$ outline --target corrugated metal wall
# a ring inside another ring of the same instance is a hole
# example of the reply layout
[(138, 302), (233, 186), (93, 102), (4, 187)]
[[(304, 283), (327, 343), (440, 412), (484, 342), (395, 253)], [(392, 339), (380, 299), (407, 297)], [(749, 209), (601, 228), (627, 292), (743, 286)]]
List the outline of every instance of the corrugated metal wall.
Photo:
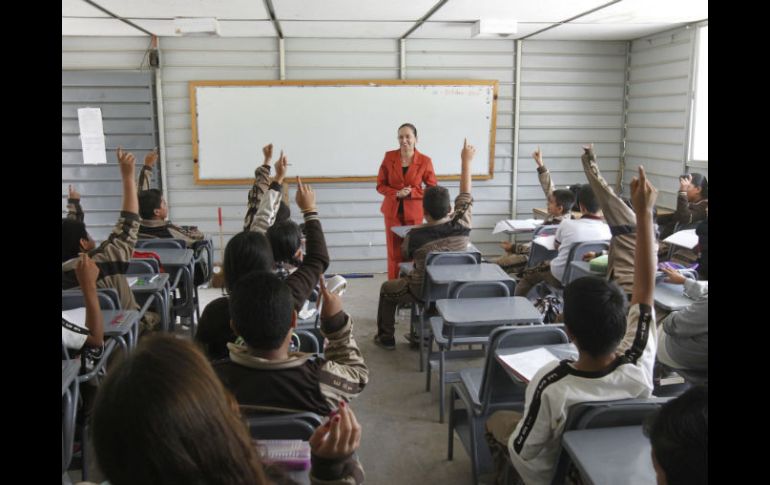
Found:
[[(62, 37), (62, 218), (66, 213), (66, 202), (69, 184), (73, 184), (80, 194), (89, 232), (94, 239), (101, 241), (106, 237), (117, 219), (122, 199), (122, 185), (115, 154), (116, 146), (121, 146), (137, 155), (137, 165), (141, 165), (145, 153), (157, 145), (157, 139), (152, 72), (139, 70), (147, 45), (147, 40), (138, 38), (84, 38)], [(83, 165), (77, 110), (83, 107), (101, 107), (106, 138), (107, 165)]]
[[(637, 172), (639, 164), (643, 164), (651, 181), (659, 190), (658, 205), (671, 208), (675, 207), (678, 187), (678, 176), (684, 173), (687, 153), (687, 121), (690, 99), (690, 79), (695, 29), (690, 28), (673, 31), (634, 41), (631, 43), (627, 146), (624, 180), (626, 186)], [(702, 173), (708, 171), (703, 169), (692, 169)]]
[[(533, 207), (545, 207), (531, 154), (539, 144), (558, 187), (585, 182), (579, 161), (581, 143), (595, 142), (604, 176), (614, 184), (618, 175), (622, 138), (626, 42), (524, 41), (522, 45), (516, 217), (531, 217)], [(193, 184), (188, 81), (211, 79), (274, 80), (279, 78), (278, 39), (266, 38), (162, 38), (160, 43), (164, 123), (170, 218), (178, 224), (198, 225), (202, 231), (214, 236), (215, 246), (219, 245), (216, 207), (223, 209), (225, 242), (241, 228), (248, 186), (197, 186)], [(662, 189), (661, 203), (673, 202), (684, 155), (684, 124), (691, 46), (690, 31), (684, 30), (632, 43), (631, 93), (625, 183), (640, 159), (648, 166), (654, 182)], [(504, 237), (490, 235), (495, 223), (510, 214), (512, 190), (515, 42), (506, 40), (439, 40), (413, 39), (406, 41), (406, 78), (411, 79), (499, 79), (500, 85), (496, 139), (495, 175), (492, 180), (474, 183), (475, 209), (473, 241), (487, 255), (500, 254), (496, 243)], [(378, 209), (382, 199), (371, 182), (315, 185), (333, 264), (332, 272), (385, 272), (385, 227)], [(397, 79), (399, 75), (399, 43), (395, 40), (369, 39), (296, 39), (285, 40), (286, 79)], [(63, 69), (136, 69), (140, 64), (148, 40), (139, 38), (63, 38)], [(270, 140), (255, 139), (255, 165), (261, 161), (260, 148)], [(457, 193), (458, 182), (447, 183), (453, 196)]]
[(516, 210), (518, 218), (531, 218), (533, 207), (546, 208), (546, 201), (537, 178), (536, 165), (531, 155), (539, 145), (545, 162), (558, 189), (568, 185), (586, 182), (580, 161), (581, 145), (593, 142), (603, 176), (614, 186), (617, 177), (622, 138), (623, 101), (626, 57), (626, 42), (541, 41), (525, 40), (522, 45), (521, 89), (520, 104), (518, 168), (517, 178), (518, 192)]

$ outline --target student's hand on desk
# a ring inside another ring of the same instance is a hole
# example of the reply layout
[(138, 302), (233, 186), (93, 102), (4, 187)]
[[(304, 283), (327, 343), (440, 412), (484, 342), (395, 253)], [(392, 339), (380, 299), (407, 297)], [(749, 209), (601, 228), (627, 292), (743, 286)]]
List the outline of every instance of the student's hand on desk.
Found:
[(144, 161), (144, 165), (149, 167), (153, 167), (155, 163), (158, 159), (158, 151), (157, 147), (150, 152), (146, 155)]
[(272, 157), (273, 149), (273, 145), (272, 143), (263, 147), (262, 150), (264, 156), (264, 160), (263, 165), (269, 165), (271, 161)]
[(321, 301), (318, 305), (322, 305), (321, 317), (325, 319), (332, 317), (344, 309), (342, 303), (340, 296), (334, 293), (329, 292), (324, 279), (323, 274), (319, 281), (321, 293), (320, 296)]
[(665, 282), (669, 283), (678, 284), (684, 284), (686, 278), (681, 274), (677, 271), (667, 267), (661, 265), (660, 269), (667, 275)]
[(274, 179), (277, 183), (281, 184), (283, 181), (287, 172), (287, 168), (288, 164), (287, 157), (283, 154), (282, 150), (280, 156), (275, 164), (275, 168), (276, 174)]
[(96, 288), (96, 283), (99, 273), (99, 269), (95, 262), (85, 252), (79, 254), (79, 259), (76, 265), (75, 270), (76, 277), (80, 287), (83, 288)]
[(649, 211), (651, 213), (653, 207), (654, 207), (657, 196), (657, 190), (646, 177), (646, 174), (643, 166), (639, 165), (639, 178), (635, 177), (630, 181), (631, 195), (631, 199), (632, 205), (637, 213)]
[(330, 418), (328, 422), (318, 427), (309, 440), (312, 454), (321, 458), (333, 460), (346, 458), (355, 452), (360, 444), (362, 429), (349, 405), (341, 401), (337, 414)]
[(583, 255), (582, 260), (588, 262), (596, 258), (597, 257), (597, 253), (592, 251), (589, 251)]
[(122, 177), (125, 178), (127, 177), (133, 180), (135, 163), (135, 156), (130, 152), (125, 151), (118, 145), (116, 153), (119, 164)]
[(296, 176), (297, 186), (296, 202), (301, 211), (304, 213), (315, 209), (315, 195), (311, 186), (303, 184), (299, 176)]
[(74, 189), (72, 185), (68, 185), (68, 198), (71, 199), (79, 200), (80, 198), (80, 194)]
[(507, 252), (512, 252), (513, 248), (513, 244), (511, 242), (505, 241), (503, 241), (499, 243), (500, 247), (504, 249)]

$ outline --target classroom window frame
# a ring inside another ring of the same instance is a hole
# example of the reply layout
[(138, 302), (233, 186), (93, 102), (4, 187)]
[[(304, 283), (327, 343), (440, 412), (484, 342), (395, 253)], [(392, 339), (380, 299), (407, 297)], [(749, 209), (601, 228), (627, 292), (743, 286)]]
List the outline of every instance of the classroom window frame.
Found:
[(688, 146), (687, 167), (695, 167), (708, 168), (708, 22), (696, 27), (693, 56), (694, 61), (692, 75), (693, 79), (689, 118), (690, 118), (690, 133)]

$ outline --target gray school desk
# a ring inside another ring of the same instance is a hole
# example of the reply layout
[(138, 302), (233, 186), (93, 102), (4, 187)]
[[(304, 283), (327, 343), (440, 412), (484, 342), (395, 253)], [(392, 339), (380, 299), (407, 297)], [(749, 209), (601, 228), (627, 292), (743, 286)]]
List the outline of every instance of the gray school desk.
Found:
[(543, 345), (527, 346), (512, 348), (508, 348), (500, 349), (495, 351), (495, 357), (498, 362), (515, 383), (523, 383), (522, 379), (514, 373), (502, 359), (502, 357), (532, 350), (539, 348), (545, 348), (561, 360), (568, 359), (577, 360), (578, 356), (578, 351), (574, 344), (570, 343), (565, 344)]
[(458, 284), (466, 282), (488, 282), (501, 281), (507, 284), (512, 293), (513, 291), (514, 281), (498, 264), (484, 263), (478, 264), (444, 265), (431, 265), (426, 267), (426, 273), (431, 282), (431, 291), (426, 304), (430, 301), (448, 298), (451, 288)]
[(617, 427), (567, 431), (562, 437), (562, 445), (574, 462), (582, 477), (588, 485), (655, 485), (656, 478), (651, 459), (651, 448), (648, 438), (643, 435), (642, 426), (625, 426)]
[(665, 310), (670, 311), (675, 311), (684, 309), (696, 301), (684, 295), (684, 286), (675, 284), (667, 283), (662, 281), (656, 284), (654, 292), (654, 300), (656, 305)]
[(467, 298), (451, 299), (441, 299), (436, 302), (436, 309), (446, 323), (453, 325), (478, 324), (493, 324), (498, 323), (502, 325), (524, 323), (538, 323), (542, 321), (542, 315), (527, 298), (514, 296), (508, 297)]
[(403, 226), (393, 226), (391, 227), (391, 231), (402, 239), (406, 237), (406, 234), (413, 228), (418, 226), (415, 225), (407, 225)]
[(80, 366), (80, 359), (62, 360), (62, 395), (63, 407), (62, 412), (63, 416), (62, 421), (62, 473), (64, 474), (69, 466), (72, 455), (72, 447), (74, 439), (75, 420), (79, 389), (79, 384), (76, 378), (79, 372)]
[(115, 338), (120, 346), (127, 352), (134, 348), (138, 340), (139, 316), (139, 312), (134, 310), (102, 310), (103, 325), (105, 337), (111, 337)]
[(581, 277), (590, 276), (605, 277), (607, 273), (603, 273), (590, 270), (590, 262), (582, 261), (571, 261), (571, 282)]
[(127, 274), (126, 277), (136, 277), (137, 281), (131, 286), (131, 290), (134, 295), (149, 295), (154, 297), (160, 309), (159, 313), (161, 317), (161, 328), (165, 331), (171, 331), (170, 318), (170, 309), (168, 303), (170, 299), (169, 290), (167, 284), (171, 275), (167, 273), (160, 273), (151, 275), (143, 274)]
[[(194, 265), (193, 258), (194, 254), (193, 249), (152, 248), (153, 252), (157, 253), (160, 258), (162, 266), (170, 275), (172, 281), (176, 281), (176, 276), (178, 271), (182, 271), (182, 274), (177, 285), (170, 288), (172, 292), (179, 288), (181, 295), (186, 295), (184, 308), (188, 311), (183, 314), (194, 315), (193, 281), (194, 283)], [(173, 328), (173, 321), (168, 327)]]
[(68, 360), (62, 360), (62, 396), (64, 396), (65, 392), (69, 388), (73, 381), (75, 381), (80, 369), (80, 359), (72, 359)]

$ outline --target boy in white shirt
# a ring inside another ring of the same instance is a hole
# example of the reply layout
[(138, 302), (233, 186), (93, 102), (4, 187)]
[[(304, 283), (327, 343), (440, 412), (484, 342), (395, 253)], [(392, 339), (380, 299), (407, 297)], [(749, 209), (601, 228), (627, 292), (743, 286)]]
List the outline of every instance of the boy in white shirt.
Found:
[(515, 295), (526, 297), (530, 290), (537, 284), (542, 281), (556, 288), (562, 288), (562, 280), (571, 248), (573, 244), (582, 242), (598, 240), (609, 240), (611, 236), (610, 228), (598, 214), (600, 210), (599, 203), (589, 185), (581, 187), (577, 198), (582, 215), (580, 219), (573, 219), (565, 220), (560, 223), (555, 236), (555, 246), (558, 251), (557, 257), (550, 261), (525, 270), (515, 289)]
[[(579, 351), (578, 361), (567, 360), (547, 364), (535, 374), (526, 389), (524, 415), (510, 411), (496, 412), (487, 422), (488, 439), (493, 448), (506, 442), (509, 457), (520, 479), (526, 484), (549, 484), (553, 477), (561, 447), (561, 438), (570, 407), (579, 402), (650, 397), (653, 387), (652, 372), (656, 349), (656, 332), (653, 315), (653, 294), (656, 256), (653, 247), (652, 212), (657, 192), (647, 180), (643, 168), (639, 167), (639, 177), (631, 182), (632, 199), (637, 219), (634, 289), (627, 318), (625, 295), (616, 284), (597, 277), (587, 277), (573, 281), (565, 290), (564, 316), (567, 332)], [(510, 433), (511, 426), (517, 421), (515, 429)]]

